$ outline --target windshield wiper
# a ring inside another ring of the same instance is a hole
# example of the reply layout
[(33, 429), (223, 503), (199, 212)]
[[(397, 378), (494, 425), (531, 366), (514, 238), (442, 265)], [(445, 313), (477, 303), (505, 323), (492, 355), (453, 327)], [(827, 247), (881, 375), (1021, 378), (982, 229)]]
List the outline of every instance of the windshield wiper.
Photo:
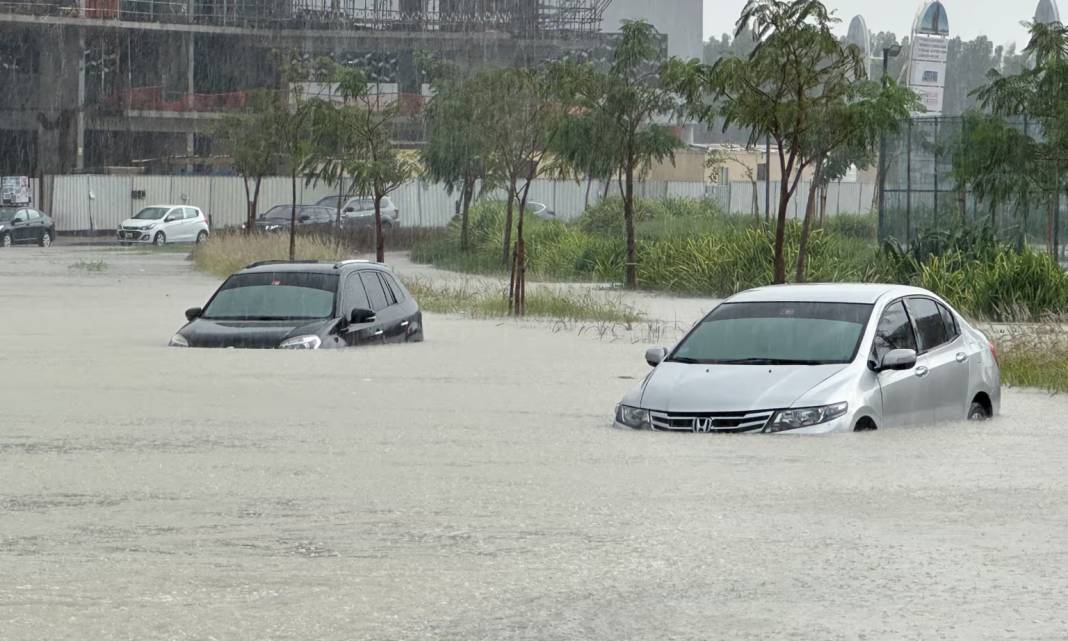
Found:
[(666, 360), (669, 362), (674, 362), (686, 364), (698, 364), (702, 362), (697, 359), (686, 357), (674, 357)]
[(735, 365), (817, 365), (826, 364), (826, 361), (806, 360), (778, 359), (762, 358), (750, 358), (746, 359), (739, 359), (733, 360), (715, 361), (716, 364)]

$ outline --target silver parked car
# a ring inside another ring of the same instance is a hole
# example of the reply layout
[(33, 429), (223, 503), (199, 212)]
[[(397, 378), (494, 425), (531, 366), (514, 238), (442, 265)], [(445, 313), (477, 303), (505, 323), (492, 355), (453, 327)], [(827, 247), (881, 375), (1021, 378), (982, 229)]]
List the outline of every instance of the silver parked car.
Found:
[[(367, 196), (357, 196), (346, 199), (342, 208), (343, 222), (345, 226), (351, 228), (370, 227), (374, 225), (374, 199)], [(389, 197), (383, 197), (380, 206), (383, 227), (390, 228), (400, 226), (400, 214), (398, 209)], [(338, 195), (325, 196), (317, 202), (317, 206), (328, 207), (336, 211), (338, 200)]]
[(167, 243), (186, 242), (200, 243), (206, 241), (210, 232), (207, 218), (203, 211), (196, 207), (181, 205), (157, 205), (144, 208), (136, 215), (123, 221), (117, 231), (117, 238), (121, 244), (142, 243), (149, 243), (159, 246)]
[(691, 432), (769, 432), (818, 433), (875, 429), (890, 426), (993, 417), (1000, 406), (1000, 373), (993, 344), (939, 297), (923, 289), (893, 285), (795, 285), (766, 287), (743, 292), (724, 301), (690, 330), (673, 349), (651, 348), (645, 358), (655, 369), (616, 406), (616, 427)]

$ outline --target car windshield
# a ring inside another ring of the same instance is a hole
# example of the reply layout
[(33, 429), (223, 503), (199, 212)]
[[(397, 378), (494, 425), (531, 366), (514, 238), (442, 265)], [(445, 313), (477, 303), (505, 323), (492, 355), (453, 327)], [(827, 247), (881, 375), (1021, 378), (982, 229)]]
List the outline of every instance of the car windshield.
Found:
[(0, 222), (6, 222), (12, 220), (18, 210), (14, 209), (9, 209), (5, 208), (0, 210)]
[(142, 210), (134, 216), (134, 219), (145, 220), (161, 220), (171, 208), (161, 207), (149, 207)]
[(872, 305), (817, 302), (762, 302), (758, 303), (729, 303), (721, 305), (705, 318), (679, 345), (668, 360), (686, 363), (744, 365), (801, 365), (844, 364), (853, 360), (872, 310)]
[(221, 287), (204, 311), (202, 318), (218, 320), (311, 320), (333, 317), (335, 295), (339, 277), (335, 274), (291, 272), (265, 272), (231, 276)]

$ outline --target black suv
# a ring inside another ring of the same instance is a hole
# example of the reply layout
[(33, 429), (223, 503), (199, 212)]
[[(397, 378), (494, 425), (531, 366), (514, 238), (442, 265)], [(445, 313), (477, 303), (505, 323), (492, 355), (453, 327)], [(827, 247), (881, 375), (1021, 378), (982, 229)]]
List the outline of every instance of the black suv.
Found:
[(364, 261), (326, 263), (315, 261), (266, 261), (253, 264), (230, 276), (213, 295), (204, 308), (193, 308), (186, 311), (188, 322), (170, 341), (171, 346), (182, 347), (318, 349), (398, 342), (418, 342), (423, 340), (422, 316), (418, 304), (386, 265)]

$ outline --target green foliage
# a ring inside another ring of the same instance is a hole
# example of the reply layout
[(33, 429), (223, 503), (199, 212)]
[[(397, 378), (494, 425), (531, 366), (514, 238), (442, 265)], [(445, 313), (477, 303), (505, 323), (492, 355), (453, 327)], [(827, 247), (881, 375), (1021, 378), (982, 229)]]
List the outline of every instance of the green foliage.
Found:
[(80, 259), (80, 260), (68, 266), (68, 269), (84, 271), (90, 273), (102, 273), (108, 269), (108, 264), (102, 260), (94, 260)]
[(878, 216), (873, 214), (838, 214), (828, 218), (823, 228), (827, 234), (847, 238), (876, 242), (878, 234)]

